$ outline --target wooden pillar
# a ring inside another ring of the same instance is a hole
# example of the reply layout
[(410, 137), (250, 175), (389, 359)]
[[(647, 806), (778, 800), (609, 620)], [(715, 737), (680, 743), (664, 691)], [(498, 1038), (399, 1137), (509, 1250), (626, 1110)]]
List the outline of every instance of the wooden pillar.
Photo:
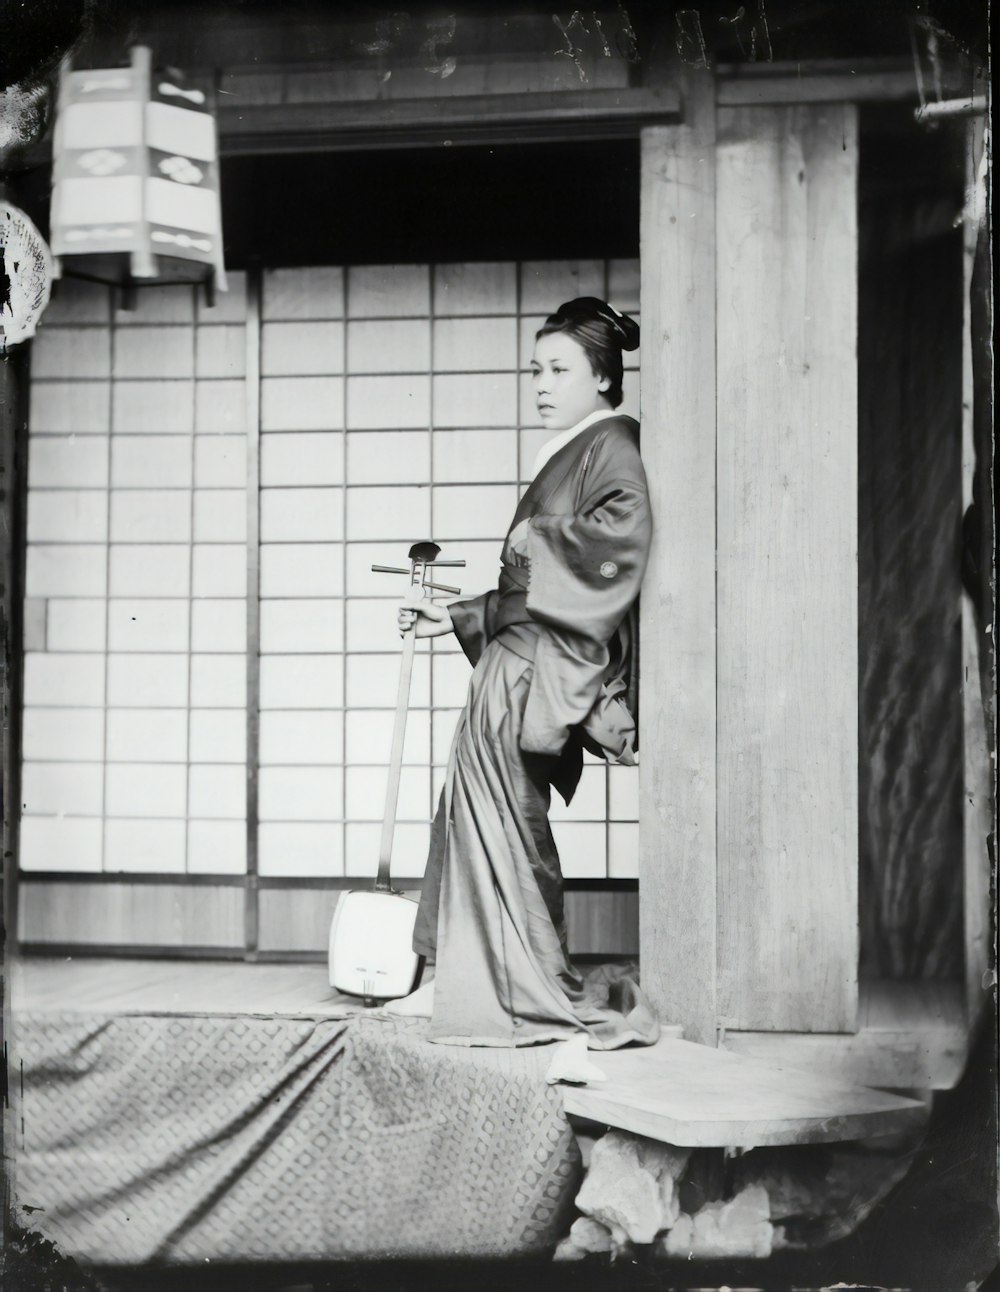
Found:
[[(988, 578), (980, 577), (978, 609), (965, 591), (961, 607), (964, 758), (963, 828), (964, 838), (964, 938), (966, 1019), (971, 1032), (991, 999), (991, 863), (988, 840), (995, 819), (995, 767), (990, 756), (996, 745), (995, 708), (990, 698), (996, 682), (991, 669), (995, 648), (990, 645), (995, 608)], [(991, 562), (995, 539), (986, 478), (992, 479), (993, 425), (991, 398), (993, 389), (992, 314), (992, 246), (987, 224), (988, 178), (980, 172), (984, 146), (984, 119), (978, 117), (967, 124), (967, 190), (969, 194), (964, 223), (963, 327), (962, 510), (973, 507), (971, 530), (965, 541), (973, 545), (977, 563)]]
[(260, 566), (261, 340), (262, 334), (261, 315), (263, 276), (260, 264), (253, 264), (247, 273), (247, 302), (245, 334), (246, 470), (247, 655), (246, 666), (246, 869), (244, 893), (244, 955), (249, 962), (257, 959), (260, 946), (259, 803), (260, 719)]
[[(0, 887), (0, 957), (5, 950), (13, 956), (17, 945), (18, 909), (18, 858), (20, 829), (21, 775), (20, 749), (23, 682), (24, 542), (27, 490), (27, 417), (29, 365), (29, 346), (24, 343), (0, 355), (0, 563), (0, 716), (3, 720), (0, 735), (0, 800), (4, 806), (1, 830), (4, 862)], [(0, 184), (0, 198), (9, 196)]]
[(640, 744), (640, 946), (642, 982), (664, 1023), (682, 1022), (687, 1040), (716, 1044), (716, 846), (715, 475), (715, 80), (706, 69), (691, 69), (684, 84), (684, 125), (643, 129), (641, 143), (642, 445), (655, 521), (652, 553), (642, 595), (642, 690)]
[(857, 117), (852, 104), (719, 109), (717, 154), (718, 474), (718, 1019), (723, 1028), (831, 1032), (854, 1031), (856, 1021), (858, 940), (857, 415), (856, 351), (857, 331)]

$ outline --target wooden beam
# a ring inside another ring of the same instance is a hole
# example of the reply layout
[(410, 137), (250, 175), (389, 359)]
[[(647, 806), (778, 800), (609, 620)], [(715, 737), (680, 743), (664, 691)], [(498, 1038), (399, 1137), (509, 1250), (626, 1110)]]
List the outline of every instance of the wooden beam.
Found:
[[(0, 716), (3, 722), (0, 737), (0, 791), (3, 807), (2, 832), (3, 876), (0, 888), (0, 946), (8, 939), (11, 950), (15, 947), (18, 910), (18, 871), (21, 776), (20, 752), (23, 681), (25, 558), (25, 524), (27, 496), (27, 420), (30, 346), (18, 345), (0, 357), (0, 555), (0, 652)], [(0, 198), (14, 202), (14, 195), (0, 182)]]
[(720, 109), (718, 121), (717, 202), (718, 254), (718, 491), (719, 1019), (726, 1028), (845, 1032), (855, 1028), (858, 948), (858, 888), (856, 230), (857, 122), (852, 105), (809, 107)]
[(741, 73), (718, 81), (717, 102), (720, 107), (755, 106), (807, 103), (917, 102), (918, 94), (912, 69), (885, 72), (855, 73), (848, 70), (832, 73), (808, 75), (788, 74), (749, 76)]
[(247, 299), (244, 342), (245, 346), (246, 470), (245, 502), (246, 516), (246, 620), (247, 642), (245, 710), (246, 732), (246, 867), (244, 898), (244, 948), (248, 960), (256, 957), (260, 944), (259, 879), (259, 818), (260, 688), (260, 501), (261, 304), (262, 274), (258, 265), (247, 274)]
[(221, 156), (400, 147), (420, 145), (473, 144), (515, 138), (518, 142), (554, 140), (563, 138), (600, 139), (634, 136), (644, 123), (678, 121), (681, 112), (677, 89), (665, 87), (547, 92), (327, 103), (292, 103), (222, 106), (218, 115)]
[(720, 62), (717, 67), (717, 75), (720, 81), (731, 81), (735, 79), (764, 81), (778, 79), (800, 79), (818, 76), (854, 76), (858, 75), (871, 76), (909, 73), (913, 78), (913, 58), (887, 55), (858, 58), (810, 58), (798, 60), (786, 59)]
[(685, 124), (644, 129), (641, 138), (641, 260), (643, 351), (641, 407), (643, 453), (654, 516), (653, 547), (641, 598), (642, 700), (640, 707), (640, 955), (642, 982), (663, 1023), (680, 1023), (691, 1040), (716, 1044), (716, 851), (715, 470), (716, 436), (715, 361), (715, 113), (713, 77), (705, 71), (691, 71), (685, 83)]
[[(333, 63), (347, 64), (376, 73), (412, 63), (430, 73), (437, 60), (452, 56), (459, 70), (468, 60), (502, 60), (526, 56), (548, 61), (556, 67), (571, 65), (573, 52), (585, 67), (606, 57), (605, 40), (612, 51), (610, 57), (623, 57), (619, 50), (626, 47), (628, 20), (623, 10), (588, 11), (575, 23), (568, 8), (561, 16), (561, 26), (554, 23), (552, 12), (511, 12), (509, 6), (458, 6), (456, 11), (441, 6), (436, 13), (419, 13), (428, 6), (370, 7), (367, 18), (348, 12), (359, 7), (318, 3), (297, 14), (283, 7), (175, 6), (128, 13), (129, 39), (149, 42), (164, 62), (192, 71), (209, 71), (214, 67), (268, 68), (281, 65), (299, 67)], [(113, 66), (124, 41), (117, 31), (95, 49), (96, 66)], [(603, 19), (604, 41), (590, 18), (591, 11)]]

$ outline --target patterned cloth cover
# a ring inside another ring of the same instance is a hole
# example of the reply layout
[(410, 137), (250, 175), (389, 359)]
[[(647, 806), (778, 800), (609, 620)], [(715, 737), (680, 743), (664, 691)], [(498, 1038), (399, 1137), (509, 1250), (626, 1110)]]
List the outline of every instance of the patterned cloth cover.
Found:
[(389, 1256), (504, 1256), (547, 1251), (567, 1228), (580, 1175), (579, 1155), (557, 1091), (543, 1080), (552, 1049), (474, 1050), (428, 1044), (427, 1021), (373, 1015), (321, 1020), (248, 1016), (92, 1015), (26, 1011), (16, 1017), (14, 1068), (23, 1063), (23, 1084), (13, 1120), (13, 1183), (20, 1216), (68, 1255), (92, 1263), (321, 1260)]

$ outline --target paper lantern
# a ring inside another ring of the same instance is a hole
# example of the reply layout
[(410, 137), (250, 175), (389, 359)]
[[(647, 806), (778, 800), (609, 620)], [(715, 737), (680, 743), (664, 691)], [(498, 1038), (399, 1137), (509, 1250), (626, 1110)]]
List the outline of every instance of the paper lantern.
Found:
[(209, 91), (187, 86), (175, 72), (154, 73), (150, 49), (134, 46), (129, 67), (62, 71), (54, 136), (53, 181), (50, 237), (57, 278), (63, 272), (108, 282), (209, 282), (225, 290), (218, 166), (217, 128)]

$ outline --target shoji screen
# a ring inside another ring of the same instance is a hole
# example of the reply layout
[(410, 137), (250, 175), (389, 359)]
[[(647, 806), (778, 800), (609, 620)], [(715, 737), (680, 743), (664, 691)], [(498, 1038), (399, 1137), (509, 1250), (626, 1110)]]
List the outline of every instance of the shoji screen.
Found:
[[(375, 872), (399, 650), (393, 615), (402, 580), (370, 572), (371, 563), (402, 564), (411, 542), (430, 536), (468, 566), (453, 577), (471, 595), (495, 584), (500, 541), (545, 433), (537, 424), (527, 371), (534, 331), (555, 304), (579, 294), (605, 295), (623, 309), (638, 308), (638, 267), (634, 261), (324, 267), (265, 271), (250, 336), (260, 355), (259, 553), (247, 551), (246, 292), (242, 274), (210, 310), (191, 288), (145, 289), (134, 312), (117, 309), (106, 290), (67, 281), (33, 344), (29, 443), (21, 869), (25, 874), (22, 922), (27, 940), (75, 941), (75, 922), (122, 899), (121, 918), (93, 924), (91, 940), (134, 941), (133, 875), (154, 911), (185, 901), (191, 918), (171, 924), (169, 942), (240, 946), (247, 851), (247, 659), (259, 650), (258, 830), (262, 951), (318, 947), (327, 907), (318, 901), (307, 932), (283, 901), (297, 886), (345, 883)], [(418, 651), (393, 864), (400, 880), (420, 881), (434, 806), (470, 669), (453, 638)], [(553, 805), (554, 826), (569, 879), (631, 878), (636, 874), (637, 776), (590, 762), (572, 808)], [(58, 872), (77, 880), (53, 925), (39, 891)], [(254, 555), (259, 559), (260, 641), (248, 644), (246, 590)], [(183, 888), (187, 876), (219, 880), (217, 907)], [(631, 355), (624, 411), (638, 408), (638, 355)], [(147, 940), (164, 941), (157, 913)]]
[(233, 873), (245, 866), (246, 443), (243, 382), (245, 297), (238, 276), (232, 292), (207, 312), (187, 287), (140, 291), (135, 311), (113, 310), (107, 289), (66, 283), (33, 345), (28, 481), (21, 861), (22, 870)]
[[(637, 309), (637, 266), (632, 262), (589, 262), (379, 266), (271, 271), (263, 280), (261, 344), (261, 631), (260, 868), (262, 876), (371, 876), (375, 872), (398, 667), (394, 607), (403, 587), (398, 577), (371, 573), (372, 562), (400, 565), (411, 542), (428, 535), (468, 565), (453, 577), (471, 595), (496, 585), (499, 545), (545, 433), (539, 426), (527, 373), (534, 333), (549, 310), (577, 294), (607, 295), (624, 308)], [(419, 646), (407, 733), (393, 866), (400, 880), (422, 876), (429, 829), (470, 667), (452, 637)], [(554, 807), (555, 831), (568, 878), (634, 877), (637, 870), (635, 771), (591, 764), (572, 807)], [(629, 373), (626, 412), (638, 408), (637, 371)]]
[(141, 290), (134, 311), (120, 310), (106, 288), (66, 281), (32, 344), (28, 466), (22, 812), (20, 835), (19, 935), (27, 945), (83, 945), (240, 951), (244, 944), (246, 576), (245, 290), (239, 274), (210, 312), (187, 287)]

